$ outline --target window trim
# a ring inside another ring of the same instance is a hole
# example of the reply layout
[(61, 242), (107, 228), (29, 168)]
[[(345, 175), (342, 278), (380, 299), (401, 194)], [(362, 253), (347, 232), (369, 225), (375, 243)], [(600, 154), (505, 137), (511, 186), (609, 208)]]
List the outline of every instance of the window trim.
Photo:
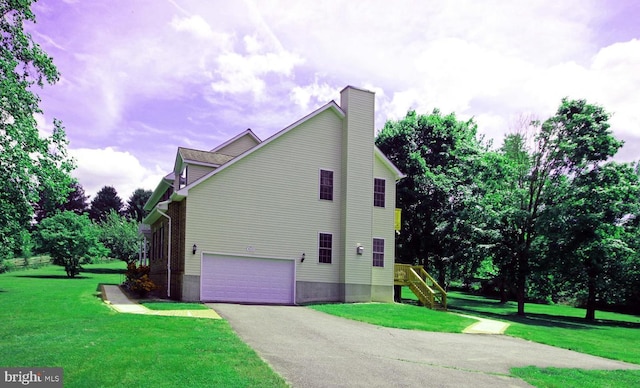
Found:
[[(374, 207), (386, 208), (386, 179), (384, 178), (375, 178), (374, 176), (373, 187), (373, 203)], [(376, 191), (376, 181), (381, 181), (383, 184), (383, 189), (385, 189), (381, 192)], [(382, 205), (378, 204), (377, 203), (376, 199), (376, 195), (382, 195)]]
[[(332, 264), (333, 260), (333, 233), (322, 232), (318, 232), (318, 263), (321, 264)], [(331, 242), (330, 240), (331, 246), (329, 248), (321, 246), (321, 239), (323, 235), (327, 235), (330, 236), (331, 240)], [(327, 250), (328, 248), (329, 254), (329, 261), (321, 261), (322, 257), (321, 252), (323, 250)]]
[[(375, 236), (372, 240), (372, 266), (375, 267), (380, 268), (384, 268), (385, 250), (385, 239), (383, 238), (375, 238)], [(376, 251), (376, 242), (381, 240), (382, 244), (382, 251)], [(380, 255), (382, 256), (377, 258), (381, 260), (380, 265), (375, 265), (377, 264), (376, 255)]]
[[(318, 178), (318, 190), (319, 196), (317, 197), (321, 200), (329, 201), (333, 201), (334, 197), (335, 180), (334, 179), (335, 173), (333, 170), (321, 168), (319, 169)], [(331, 187), (330, 185), (331, 190), (330, 197), (332, 198), (323, 198), (323, 193), (322, 174), (324, 172), (330, 172), (331, 174)]]

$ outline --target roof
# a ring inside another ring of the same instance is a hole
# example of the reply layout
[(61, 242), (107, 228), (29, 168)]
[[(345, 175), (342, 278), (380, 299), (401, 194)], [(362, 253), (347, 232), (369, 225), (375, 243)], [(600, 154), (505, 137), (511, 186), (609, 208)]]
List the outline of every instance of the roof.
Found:
[(235, 157), (227, 155), (221, 153), (191, 149), (187, 148), (179, 147), (178, 149), (178, 153), (184, 162), (190, 163), (194, 163), (219, 166), (229, 161)]
[(228, 140), (217, 146), (211, 150), (209, 151), (212, 152), (216, 152), (221, 149), (241, 138), (245, 136), (249, 136), (254, 139), (257, 144), (261, 143), (261, 141), (249, 127), (248, 129)]

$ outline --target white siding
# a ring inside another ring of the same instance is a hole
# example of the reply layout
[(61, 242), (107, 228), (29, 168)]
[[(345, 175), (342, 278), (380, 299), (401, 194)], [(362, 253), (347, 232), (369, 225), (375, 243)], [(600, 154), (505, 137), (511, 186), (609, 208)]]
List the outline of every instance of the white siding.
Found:
[(237, 156), (248, 150), (252, 148), (258, 144), (254, 138), (247, 134), (241, 137), (229, 144), (215, 151), (216, 152), (232, 156)]
[[(188, 195), (187, 218), (185, 246), (189, 247), (196, 243), (202, 252), (247, 255), (262, 257), (299, 258), (305, 252), (306, 260), (297, 265), (297, 281), (338, 282), (342, 257), (337, 250), (330, 265), (318, 263), (318, 251), (317, 240), (318, 232), (331, 232), (334, 236), (334, 247), (342, 246), (341, 238), (341, 174), (334, 174), (334, 201), (319, 200), (318, 176), (320, 168), (341, 171), (341, 143), (342, 119), (333, 110), (328, 109), (288, 131), (262, 148), (256, 150), (219, 172), (211, 178), (190, 189)], [(200, 259), (187, 255), (185, 274), (200, 275)]]
[(187, 186), (203, 176), (214, 170), (213, 167), (204, 166), (189, 164), (187, 167), (187, 175), (186, 173), (187, 182)]
[(385, 242), (384, 268), (372, 267), (372, 284), (377, 285), (393, 285), (393, 270), (395, 259), (395, 238), (394, 223), (395, 201), (395, 176), (379, 158), (375, 156), (374, 161), (374, 177), (385, 179), (385, 207), (374, 207), (373, 212), (373, 237), (378, 238), (383, 238)]
[[(374, 97), (373, 93), (350, 88), (342, 90), (341, 99), (341, 106), (346, 112), (346, 116), (343, 131), (343, 150), (342, 159), (344, 167), (342, 172), (343, 180), (342, 195), (345, 199), (343, 206), (344, 264), (344, 284), (371, 284), (371, 261), (366, 258), (371, 257), (372, 248), (373, 178), (374, 140)], [(358, 243), (364, 247), (364, 255), (358, 255), (355, 250)]]

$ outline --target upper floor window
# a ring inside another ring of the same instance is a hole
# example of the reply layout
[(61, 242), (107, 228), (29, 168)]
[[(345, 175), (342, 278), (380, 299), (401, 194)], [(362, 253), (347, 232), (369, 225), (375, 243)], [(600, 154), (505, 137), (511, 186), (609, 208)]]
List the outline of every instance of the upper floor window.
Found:
[(333, 200), (333, 171), (327, 170), (320, 170), (320, 199), (329, 200)]
[(374, 181), (374, 206), (381, 207), (385, 207), (385, 179), (375, 178)]
[(318, 250), (319, 257), (319, 263), (332, 263), (332, 234), (324, 233), (319, 233), (319, 252)]
[(384, 239), (374, 238), (373, 241), (373, 266), (376, 267), (384, 267)]

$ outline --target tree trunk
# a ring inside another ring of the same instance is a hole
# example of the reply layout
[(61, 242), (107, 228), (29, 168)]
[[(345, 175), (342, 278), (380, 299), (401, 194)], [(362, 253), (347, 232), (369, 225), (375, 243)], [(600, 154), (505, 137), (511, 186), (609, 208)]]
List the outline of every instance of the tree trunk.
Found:
[(589, 321), (595, 320), (596, 300), (596, 277), (592, 275), (589, 275), (588, 284), (588, 295), (586, 307), (586, 312), (585, 319)]
[(508, 302), (507, 285), (506, 276), (502, 275), (500, 278), (500, 304), (504, 304)]
[(517, 312), (517, 316), (525, 316), (526, 283), (528, 271), (528, 256), (526, 252), (520, 252), (517, 257), (516, 280), (516, 295), (518, 307)]
[(401, 303), (402, 301), (402, 286), (398, 285), (394, 285), (394, 301), (398, 303)]
[(446, 267), (444, 262), (439, 256), (434, 262), (435, 265), (438, 273), (437, 276), (437, 281), (440, 286), (444, 288), (445, 288), (446, 278)]

